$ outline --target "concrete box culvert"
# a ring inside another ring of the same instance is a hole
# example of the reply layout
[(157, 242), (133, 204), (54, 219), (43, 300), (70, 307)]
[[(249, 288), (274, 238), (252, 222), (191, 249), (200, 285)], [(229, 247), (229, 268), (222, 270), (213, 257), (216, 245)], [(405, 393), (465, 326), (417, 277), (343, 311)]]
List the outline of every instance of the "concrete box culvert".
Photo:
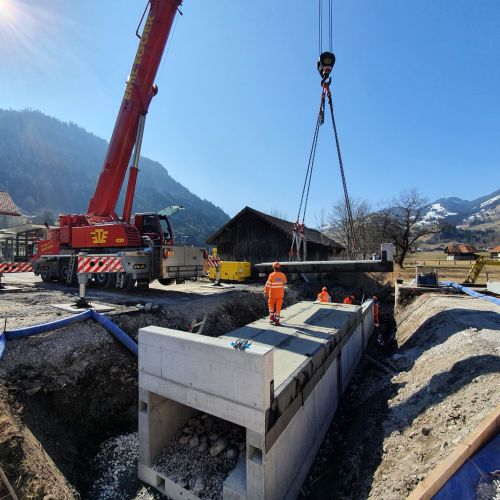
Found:
[[(193, 417), (201, 412), (224, 420), (245, 430), (245, 449), (235, 461), (233, 470), (228, 472), (218, 496), (225, 499), (281, 499), (296, 498), (334, 415), (341, 397), (362, 356), (373, 329), (373, 302), (368, 300), (361, 306), (300, 302), (284, 310), (284, 326), (278, 327), (271, 326), (263, 319), (215, 339), (153, 326), (139, 330), (139, 478), (173, 499), (193, 499), (206, 497), (201, 487), (200, 493), (174, 475), (164, 473), (155, 465), (165, 449)], [(239, 339), (252, 340), (250, 348), (244, 351), (235, 350), (230, 344)]]

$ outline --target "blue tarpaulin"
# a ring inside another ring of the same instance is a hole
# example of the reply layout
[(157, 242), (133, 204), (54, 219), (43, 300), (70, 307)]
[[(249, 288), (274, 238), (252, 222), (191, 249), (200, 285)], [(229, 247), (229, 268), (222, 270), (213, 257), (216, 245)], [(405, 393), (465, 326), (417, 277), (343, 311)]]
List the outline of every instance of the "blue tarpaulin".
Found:
[(463, 464), (433, 498), (435, 500), (475, 500), (477, 496), (476, 491), (479, 484), (484, 483), (491, 483), (493, 479), (498, 479), (498, 477), (492, 476), (492, 472), (500, 470), (500, 435), (498, 435)]

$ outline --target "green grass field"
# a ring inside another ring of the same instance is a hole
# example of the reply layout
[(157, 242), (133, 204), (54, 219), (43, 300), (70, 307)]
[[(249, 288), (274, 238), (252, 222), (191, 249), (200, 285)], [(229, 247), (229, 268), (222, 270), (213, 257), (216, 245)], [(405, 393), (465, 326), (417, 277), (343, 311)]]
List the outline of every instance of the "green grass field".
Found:
[[(447, 280), (459, 282), (463, 282), (467, 276), (470, 269), (475, 261), (459, 261), (447, 260), (447, 255), (443, 252), (435, 251), (433, 252), (419, 252), (408, 255), (404, 263), (404, 269), (401, 269), (396, 272), (398, 278), (402, 278), (406, 281), (410, 280), (415, 277), (415, 266), (422, 266), (424, 271), (430, 271), (435, 268), (438, 272), (439, 280)], [(500, 280), (500, 266), (487, 266), (484, 267), (476, 281), (477, 284), (485, 284), (487, 280)], [(479, 252), (479, 255), (489, 256), (489, 252)]]

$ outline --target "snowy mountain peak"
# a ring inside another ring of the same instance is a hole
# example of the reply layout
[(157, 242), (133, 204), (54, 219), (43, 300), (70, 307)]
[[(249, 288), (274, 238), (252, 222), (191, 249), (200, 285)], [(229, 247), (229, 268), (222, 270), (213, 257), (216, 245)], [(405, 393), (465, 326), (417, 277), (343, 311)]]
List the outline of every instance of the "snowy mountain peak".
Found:
[(445, 221), (458, 228), (465, 229), (475, 228), (482, 229), (497, 227), (500, 222), (500, 189), (488, 195), (470, 201), (461, 199), (456, 197), (442, 198), (424, 207), (426, 211), (424, 221), (430, 223), (430, 222)]
[(500, 204), (500, 194), (481, 203), (480, 206), (481, 209), (488, 207), (490, 205), (496, 205)]
[(434, 221), (437, 219), (442, 219), (449, 216), (458, 214), (454, 212), (449, 211), (439, 203), (433, 203), (430, 207), (424, 217), (424, 221), (429, 222)]

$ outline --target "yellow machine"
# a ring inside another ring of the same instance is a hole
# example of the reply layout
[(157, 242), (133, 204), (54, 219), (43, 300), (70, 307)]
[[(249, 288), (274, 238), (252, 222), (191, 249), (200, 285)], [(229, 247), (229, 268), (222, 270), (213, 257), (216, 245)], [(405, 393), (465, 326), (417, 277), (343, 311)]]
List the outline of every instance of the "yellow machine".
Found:
[(465, 283), (473, 284), (476, 280), (484, 266), (487, 265), (491, 265), (500, 266), (500, 259), (487, 258), (481, 255), (475, 262), (469, 271), (467, 278), (465, 279)]
[[(231, 281), (244, 282), (247, 277), (248, 279), (251, 275), (251, 262), (246, 262), (220, 261), (220, 279), (223, 281)], [(216, 278), (216, 268), (211, 266), (208, 270), (210, 279), (215, 280)]]

